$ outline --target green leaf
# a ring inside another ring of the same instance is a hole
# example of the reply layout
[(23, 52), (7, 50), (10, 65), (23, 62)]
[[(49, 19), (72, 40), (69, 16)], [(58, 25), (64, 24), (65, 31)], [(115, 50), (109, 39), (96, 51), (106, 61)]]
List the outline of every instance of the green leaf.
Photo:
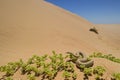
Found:
[(84, 68), (84, 74), (88, 75), (92, 75), (92, 70), (93, 72), (92, 68)]
[(77, 73), (74, 72), (72, 75), (72, 78), (75, 79), (77, 78)]
[(35, 77), (35, 75), (34, 74), (30, 74), (26, 77), (30, 80), (36, 80)]
[(6, 77), (5, 80), (14, 80), (10, 77)]
[(102, 76), (106, 70), (105, 69), (104, 67), (100, 66), (96, 66), (93, 70), (94, 75), (95, 74), (99, 74), (98, 75)]
[(113, 73), (112, 75), (115, 80), (120, 80), (120, 73)]
[(69, 79), (71, 76), (70, 72), (66, 71), (63, 72), (63, 76), (65, 79)]

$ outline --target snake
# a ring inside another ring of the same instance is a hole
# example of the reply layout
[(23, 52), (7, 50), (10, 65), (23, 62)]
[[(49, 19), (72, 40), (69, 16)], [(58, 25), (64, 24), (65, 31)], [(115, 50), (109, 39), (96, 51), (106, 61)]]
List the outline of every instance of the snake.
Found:
[(71, 52), (67, 52), (67, 54), (69, 54), (75, 57), (76, 58), (76, 62), (75, 60), (74, 62), (79, 69), (81, 64), (82, 65), (83, 65), (88, 68), (88, 67), (92, 67), (94, 63), (94, 61), (92, 60), (88, 60), (88, 59), (85, 53), (80, 52), (76, 52), (75, 54)]

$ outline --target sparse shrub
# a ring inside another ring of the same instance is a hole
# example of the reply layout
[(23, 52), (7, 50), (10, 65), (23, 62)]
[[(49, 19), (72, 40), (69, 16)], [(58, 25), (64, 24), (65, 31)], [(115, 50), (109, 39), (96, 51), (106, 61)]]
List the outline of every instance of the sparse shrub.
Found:
[(51, 56), (49, 56), (49, 57), (51, 61), (51, 62), (56, 63), (58, 59), (58, 55), (54, 52), (56, 51), (53, 51), (53, 55)]
[(63, 74), (63, 78), (64, 76), (65, 80), (69, 80), (70, 76), (71, 78), (71, 73), (67, 71), (64, 71)]
[(7, 73), (4, 75), (9, 76), (10, 76), (14, 75), (15, 71), (16, 73), (17, 65), (14, 63), (8, 63), (7, 65), (3, 66), (0, 67), (0, 71), (3, 72)]
[(97, 80), (101, 79), (101, 78), (106, 70), (104, 70), (106, 69), (101, 66), (97, 66), (93, 68), (93, 73), (97, 76), (95, 77)]
[(33, 67), (32, 71), (35, 73), (35, 76), (38, 76), (42, 74), (44, 72), (36, 67)]
[(80, 65), (79, 67), (81, 71), (84, 71), (85, 65)]
[(73, 80), (76, 80), (77, 78), (77, 73), (74, 72), (72, 75)]
[(29, 58), (27, 62), (27, 64), (33, 64), (33, 58)]
[(57, 72), (56, 70), (52, 70), (48, 67), (46, 67), (45, 69), (44, 67), (44, 72), (43, 73), (45, 78), (48, 78), (50, 80), (54, 79), (55, 75)]
[(26, 76), (28, 77), (27, 78), (30, 80), (36, 80), (35, 75), (34, 74), (30, 74)]
[(5, 80), (13, 80), (12, 77), (6, 77)]
[(115, 73), (111, 75), (113, 76), (112, 80), (120, 80), (120, 73)]
[(98, 52), (94, 52), (93, 54), (88, 57), (92, 58), (97, 57), (99, 58), (102, 58), (103, 54), (99, 52), (97, 53)]
[(99, 53), (94, 52), (93, 54), (88, 57), (91, 58), (104, 58), (117, 63), (120, 63), (120, 58), (117, 58), (112, 55), (113, 54), (109, 54), (103, 55), (103, 54), (99, 52)]
[(71, 72), (74, 72), (74, 65), (70, 62), (65, 62), (64, 66), (64, 70)]
[(25, 71), (29, 74), (31, 74), (32, 70), (33, 72), (34, 67), (30, 65), (28, 65), (25, 67)]
[(85, 75), (88, 75), (86, 76), (92, 75), (93, 70), (91, 69), (93, 68), (84, 68), (84, 71), (83, 71)]
[(89, 80), (89, 76), (91, 76), (93, 71), (92, 68), (84, 68), (84, 72), (83, 70), (84, 75), (84, 79), (87, 80), (85, 79)]

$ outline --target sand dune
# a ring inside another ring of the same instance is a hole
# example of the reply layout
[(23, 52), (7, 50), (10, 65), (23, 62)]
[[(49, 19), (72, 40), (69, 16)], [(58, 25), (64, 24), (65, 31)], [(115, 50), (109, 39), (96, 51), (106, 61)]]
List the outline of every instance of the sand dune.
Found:
[[(62, 51), (80, 50), (82, 48), (86, 48), (82, 50), (88, 51), (95, 50), (95, 49), (88, 46), (90, 42), (96, 38), (96, 35), (92, 33), (89, 32), (89, 28), (93, 26), (92, 24), (85, 20), (73, 14), (69, 13), (66, 11), (52, 5), (46, 2), (41, 1), (37, 0), (23, 1), (18, 0), (17, 2), (16, 0), (10, 1), (3, 0), (0, 2), (1, 8), (1, 12), (3, 13), (0, 13), (1, 17), (1, 25), (0, 29), (1, 35), (1, 46), (0, 48), (1, 54), (8, 53), (17, 54), (21, 56), (22, 55), (24, 56), (25, 54), (28, 55), (36, 53), (37, 54), (51, 52), (51, 50)], [(89, 38), (92, 37), (93, 35), (93, 38)]]
[[(46, 54), (51, 54), (51, 51), (54, 50), (57, 52), (61, 52), (65, 53), (67, 51), (75, 52), (77, 51), (81, 51), (89, 55), (93, 52), (97, 52), (110, 53), (118, 57), (120, 57), (120, 34), (119, 29), (120, 31), (120, 25), (95, 25), (89, 22), (83, 18), (64, 10), (54, 5), (44, 1), (40, 0), (0, 0), (0, 65), (2, 65), (10, 61), (18, 60), (20, 58), (26, 59), (30, 57), (31, 55), (35, 54), (39, 55)], [(91, 29), (92, 27), (96, 27), (97, 28), (99, 33), (98, 35), (94, 33), (89, 31), (90, 27)], [(112, 63), (106, 61), (107, 64)], [(109, 65), (108, 70), (110, 67)], [(118, 70), (118, 68), (115, 69)]]
[[(109, 39), (108, 41), (111, 41), (108, 43), (111, 43), (111, 45), (115, 47), (120, 48), (120, 44), (119, 46), (120, 42), (120, 34), (119, 36), (120, 32), (119, 29), (120, 31), (120, 24), (100, 24), (98, 25), (97, 25), (100, 31), (103, 38), (105, 38), (105, 37)], [(112, 45), (112, 44), (113, 44), (114, 45)]]

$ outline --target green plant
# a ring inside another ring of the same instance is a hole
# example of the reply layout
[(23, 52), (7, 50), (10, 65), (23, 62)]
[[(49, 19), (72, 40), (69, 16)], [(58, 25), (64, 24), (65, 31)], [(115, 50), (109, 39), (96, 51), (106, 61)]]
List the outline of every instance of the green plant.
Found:
[(104, 67), (100, 66), (97, 66), (93, 68), (93, 73), (97, 76), (94, 78), (99, 79), (100, 79), (103, 75), (105, 71), (106, 71)]
[(0, 69), (1, 72), (5, 72), (6, 77), (7, 76), (11, 76), (14, 75), (15, 71), (14, 67), (9, 65), (4, 65), (6, 66), (1, 66)]
[(41, 67), (43, 64), (44, 66), (44, 64), (47, 59), (47, 55), (40, 56), (34, 55), (32, 58), (34, 59), (31, 61), (37, 65), (37, 68)]
[(84, 71), (85, 65), (80, 65), (79, 67), (81, 71)]
[(91, 69), (93, 68), (84, 68), (84, 71), (83, 71), (85, 75), (88, 75), (86, 76), (92, 75), (93, 70)]
[(30, 64), (33, 64), (33, 58), (29, 58), (27, 62), (28, 66)]
[(101, 80), (101, 76), (97, 74), (96, 73), (95, 79), (97, 80)]
[(94, 52), (93, 54), (88, 57), (93, 58), (104, 58), (117, 63), (120, 63), (120, 58), (118, 58), (114, 57), (112, 54), (103, 55), (103, 54), (99, 52), (99, 53)]
[(50, 80), (54, 79), (54, 78), (57, 73), (57, 71), (56, 70), (52, 70), (48, 67), (46, 67), (45, 69), (44, 67), (44, 72), (43, 73), (46, 79), (47, 78)]
[(4, 66), (0, 66), (0, 72), (4, 72), (5, 71), (5, 67)]
[(34, 67), (29, 65), (28, 64), (25, 68), (25, 71), (29, 74), (33, 71)]
[(22, 63), (21, 66), (21, 74), (25, 74), (26, 72), (26, 68), (27, 64), (26, 63)]
[(63, 78), (64, 76), (65, 80), (69, 80), (69, 79), (71, 76), (70, 72), (66, 71), (63, 72)]
[(73, 80), (76, 80), (77, 78), (77, 73), (74, 72), (72, 75)]
[(54, 52), (56, 51), (51, 52), (54, 54), (51, 56), (49, 56), (50, 59), (52, 63), (56, 63), (58, 59), (58, 55)]
[(35, 77), (35, 75), (34, 74), (30, 74), (26, 77), (30, 80), (36, 80)]
[(55, 63), (50, 63), (50, 64), (54, 70), (58, 70), (59, 66), (58, 67), (59, 63), (57, 62)]
[(35, 76), (38, 76), (42, 74), (43, 72), (43, 71), (35, 67), (34, 66), (32, 70), (35, 74)]
[(54, 52), (54, 56), (51, 56), (55, 58), (53, 59), (56, 59), (56, 62), (53, 62), (51, 59), (52, 68), (56, 70), (60, 71), (64, 69), (65, 57), (61, 54), (57, 54), (56, 56)]
[(106, 70), (105, 69), (104, 67), (100, 66), (95, 66), (97, 67), (93, 68), (93, 73), (96, 74), (101, 75), (102, 76)]
[(112, 73), (113, 79), (118, 80), (120, 80), (120, 73), (113, 73), (113, 75)]
[(94, 52), (93, 54), (88, 57), (92, 58), (96, 57), (100, 58), (104, 55), (103, 54), (99, 52), (98, 53)]
[(10, 77), (6, 77), (5, 80), (14, 80)]
[(65, 57), (64, 58), (62, 54), (58, 54), (58, 60), (59, 58), (60, 62), (63, 62)]
[(73, 66), (72, 62), (65, 62), (64, 65), (64, 70), (71, 72), (74, 72), (74, 64)]
[(62, 62), (57, 62), (56, 64), (58, 68), (56, 69), (59, 71), (60, 71), (64, 70), (64, 66), (65, 62), (64, 61)]

